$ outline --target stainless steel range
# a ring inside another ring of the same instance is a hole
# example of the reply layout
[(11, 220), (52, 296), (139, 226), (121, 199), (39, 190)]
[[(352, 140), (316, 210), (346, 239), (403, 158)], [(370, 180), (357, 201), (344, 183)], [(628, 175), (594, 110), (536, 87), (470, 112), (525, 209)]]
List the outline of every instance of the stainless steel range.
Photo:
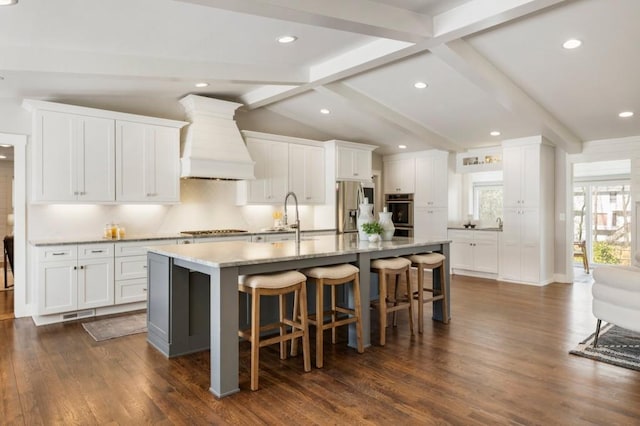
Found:
[(202, 236), (213, 235), (228, 234), (247, 233), (247, 230), (231, 229), (214, 229), (210, 230), (204, 230), (186, 231), (182, 231), (181, 234), (193, 236)]

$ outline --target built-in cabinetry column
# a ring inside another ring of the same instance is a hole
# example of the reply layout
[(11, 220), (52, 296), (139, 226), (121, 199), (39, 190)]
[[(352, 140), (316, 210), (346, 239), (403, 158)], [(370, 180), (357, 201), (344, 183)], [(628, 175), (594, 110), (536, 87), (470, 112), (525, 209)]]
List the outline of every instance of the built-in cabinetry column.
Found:
[(554, 221), (554, 163), (553, 148), (545, 144), (541, 136), (503, 141), (504, 214), (504, 225), (500, 253), (500, 279), (540, 285), (553, 281)]

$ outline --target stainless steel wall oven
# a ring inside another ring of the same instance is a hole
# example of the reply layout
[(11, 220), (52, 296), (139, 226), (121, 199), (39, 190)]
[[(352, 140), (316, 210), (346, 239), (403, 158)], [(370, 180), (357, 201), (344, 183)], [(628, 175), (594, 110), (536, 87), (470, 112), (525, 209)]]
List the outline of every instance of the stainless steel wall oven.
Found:
[(413, 194), (386, 194), (385, 201), (388, 211), (392, 212), (392, 220), (396, 230), (394, 234), (396, 236), (400, 236), (413, 237), (413, 228), (414, 224), (413, 217)]

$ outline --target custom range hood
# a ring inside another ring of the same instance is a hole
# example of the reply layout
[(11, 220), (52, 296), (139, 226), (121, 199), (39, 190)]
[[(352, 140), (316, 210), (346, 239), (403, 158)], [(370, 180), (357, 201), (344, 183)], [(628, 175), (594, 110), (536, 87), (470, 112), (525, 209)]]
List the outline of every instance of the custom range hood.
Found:
[(184, 106), (188, 121), (192, 122), (187, 128), (183, 148), (181, 162), (181, 178), (188, 178), (231, 180), (240, 180), (255, 179), (254, 172), (254, 162), (250, 157), (242, 136), (233, 118), (236, 109), (243, 104), (194, 95), (188, 95), (179, 101)]

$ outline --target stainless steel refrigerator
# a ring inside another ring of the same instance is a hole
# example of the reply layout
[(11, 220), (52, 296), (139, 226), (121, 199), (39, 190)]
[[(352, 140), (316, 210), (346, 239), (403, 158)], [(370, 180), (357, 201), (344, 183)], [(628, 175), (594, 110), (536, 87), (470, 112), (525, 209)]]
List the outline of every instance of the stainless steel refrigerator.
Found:
[(336, 206), (337, 206), (336, 215), (337, 233), (357, 233), (357, 224), (358, 208), (359, 204), (363, 203), (365, 196), (370, 204), (374, 204), (374, 188), (366, 186), (359, 182), (341, 181), (336, 183), (336, 195), (337, 199)]

